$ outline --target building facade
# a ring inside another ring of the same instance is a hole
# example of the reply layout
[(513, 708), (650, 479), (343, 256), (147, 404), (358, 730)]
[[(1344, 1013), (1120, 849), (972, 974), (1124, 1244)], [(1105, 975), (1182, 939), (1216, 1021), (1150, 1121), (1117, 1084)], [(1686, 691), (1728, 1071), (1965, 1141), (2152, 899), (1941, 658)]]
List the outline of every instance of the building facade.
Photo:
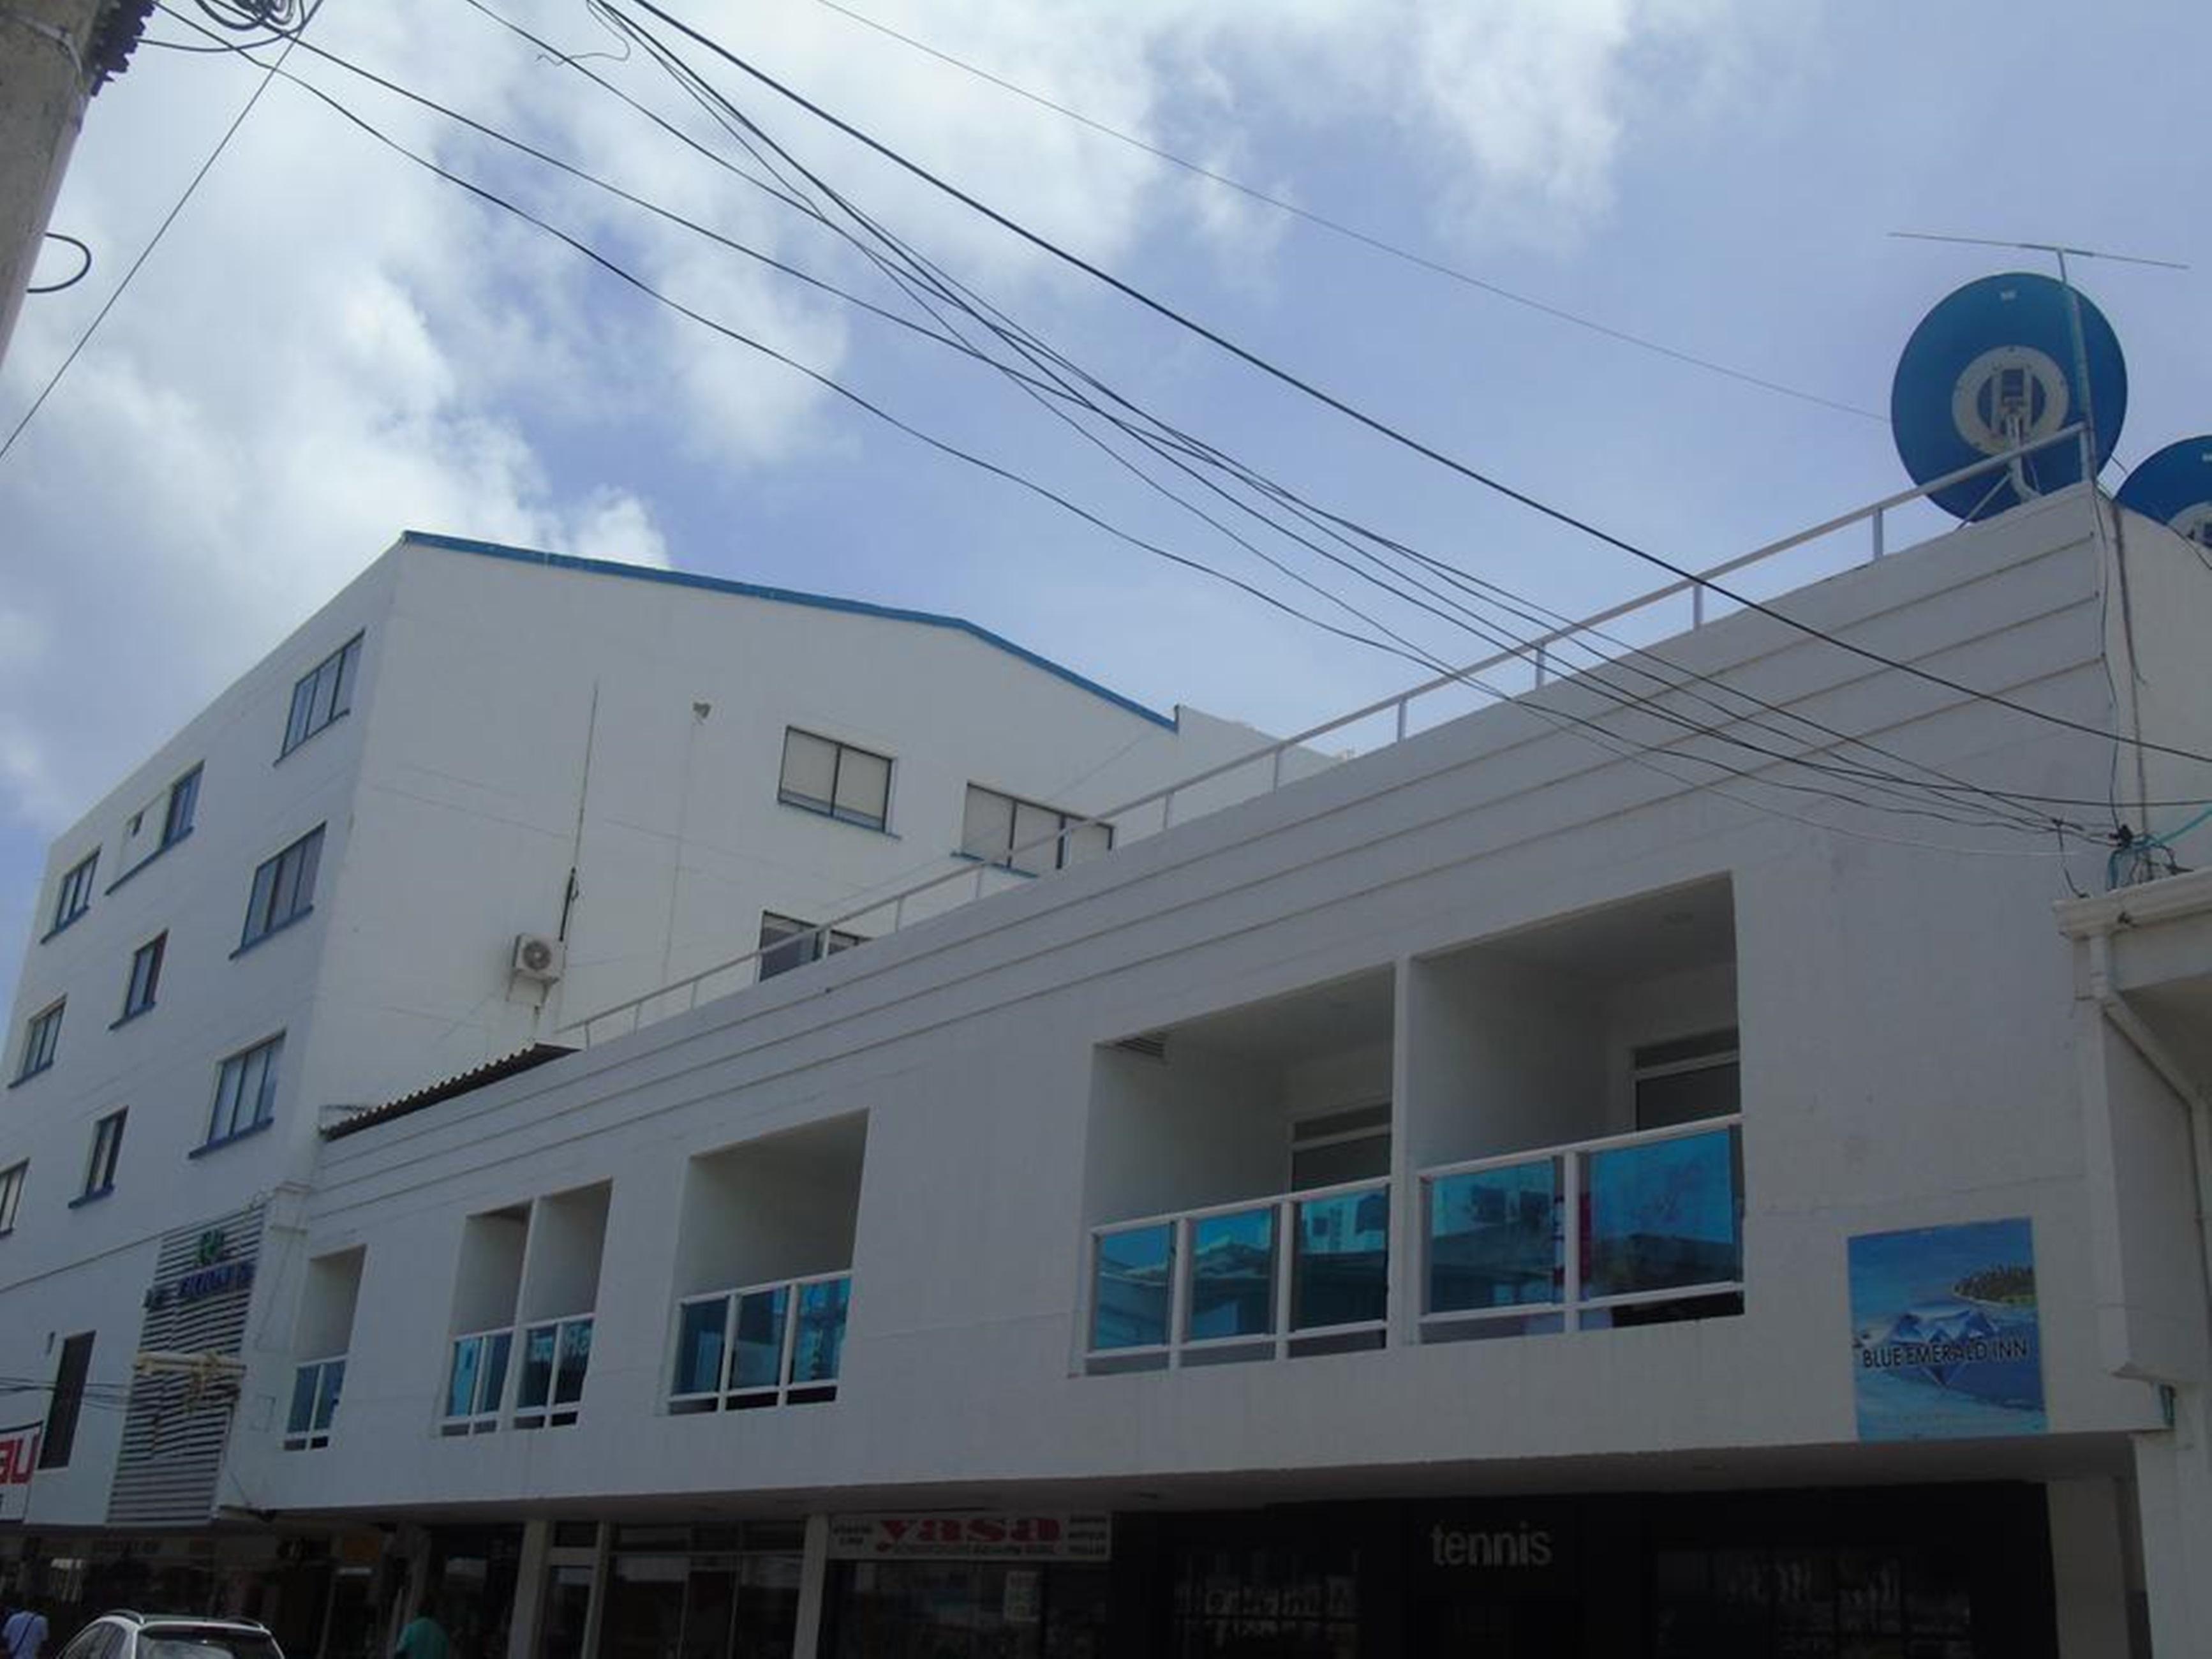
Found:
[[(308, 1605), (328, 1593), (328, 1540), (283, 1537), (228, 1470), (241, 1359), (291, 1320), (307, 1267), (295, 1256), (325, 1121), (464, 1075), (480, 1079), (560, 1052), (574, 1017), (727, 963), (690, 994), (714, 994), (871, 940), (877, 932), (1139, 841), (1158, 824), (1091, 817), (1272, 744), (1253, 730), (1184, 708), (1164, 716), (958, 620), (410, 533), (55, 842), (9, 1029), (0, 1150), (0, 1363), (22, 1407), (0, 1436), (28, 1478), (0, 1485), (0, 1516), (67, 1567), (41, 1589), (64, 1604), (232, 1598), (242, 1575)], [(1265, 787), (1273, 774), (1214, 775), (1177, 802), (1182, 817)], [(869, 913), (863, 905), (951, 870), (963, 878)], [(255, 1604), (300, 1631), (321, 1609)]]
[(2178, 837), (2211, 788), (2212, 716), (2190, 648), (2212, 580), (2187, 544), (2077, 488), (1696, 629), (1666, 646), (1677, 690), (1625, 708), (1590, 675), (1559, 681), (1084, 864), (511, 1075), (331, 1123), (280, 1214), (301, 1265), (246, 1332), (222, 1479), (271, 1523), (388, 1529), (371, 1599), (437, 1606), (471, 1655), (1254, 1655), (2174, 1656), (2212, 1650), (2205, 1597), (2204, 889), (2186, 884), (2154, 933), (2130, 918), (2161, 882), (2051, 909), (2107, 862), (1986, 825), (1774, 787), (1805, 775), (1659, 716), (1722, 684), (1796, 717), (1797, 757), (1893, 767), (2014, 801), (2108, 803), (2118, 820)]

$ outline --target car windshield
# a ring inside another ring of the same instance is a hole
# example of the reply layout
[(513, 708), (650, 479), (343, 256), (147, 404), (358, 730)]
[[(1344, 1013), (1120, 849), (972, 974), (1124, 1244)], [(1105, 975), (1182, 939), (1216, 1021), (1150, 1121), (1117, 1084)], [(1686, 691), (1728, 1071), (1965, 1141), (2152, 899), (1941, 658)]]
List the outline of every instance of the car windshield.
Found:
[(143, 1634), (138, 1650), (141, 1659), (283, 1659), (276, 1642), (264, 1633), (212, 1628), (172, 1629)]

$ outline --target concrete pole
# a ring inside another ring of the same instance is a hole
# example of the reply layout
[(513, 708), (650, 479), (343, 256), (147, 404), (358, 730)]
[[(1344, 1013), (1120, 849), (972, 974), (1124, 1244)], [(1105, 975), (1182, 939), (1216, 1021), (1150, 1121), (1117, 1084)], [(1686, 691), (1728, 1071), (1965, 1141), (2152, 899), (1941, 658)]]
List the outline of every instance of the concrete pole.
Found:
[(90, 94), (93, 78), (85, 67), (94, 27), (107, 0), (0, 0), (0, 362), (3, 360)]

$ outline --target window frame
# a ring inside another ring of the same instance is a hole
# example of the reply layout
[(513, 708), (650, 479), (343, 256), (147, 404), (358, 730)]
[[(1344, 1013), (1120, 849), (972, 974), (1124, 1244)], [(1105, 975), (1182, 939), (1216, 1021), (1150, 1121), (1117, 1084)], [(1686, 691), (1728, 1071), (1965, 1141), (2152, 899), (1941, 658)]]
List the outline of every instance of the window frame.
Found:
[(361, 649), (366, 633), (362, 629), (295, 682), (278, 757), (279, 762), (350, 711), (354, 684), (358, 679)]
[(128, 1108), (118, 1108), (94, 1121), (82, 1189), (72, 1206), (107, 1196), (113, 1191)]
[[(165, 959), (167, 933), (166, 929), (134, 950), (126, 983), (125, 999), (120, 1013), (111, 1030), (151, 1011), (157, 1004), (160, 977)], [(140, 971), (142, 963), (148, 963), (143, 977), (143, 994)]]
[[(1344, 1103), (1299, 1113), (1286, 1121), (1286, 1191), (1295, 1192), (1354, 1182), (1389, 1178), (1396, 1143), (1395, 1104), (1388, 1096), (1353, 1099)], [(1300, 1154), (1380, 1140), (1382, 1148), (1382, 1170), (1378, 1175), (1339, 1176), (1326, 1182), (1302, 1182), (1297, 1172)], [(1311, 1127), (1337, 1120), (1366, 1119), (1310, 1133)]]
[[(763, 981), (868, 942), (866, 936), (833, 927), (825, 933), (821, 925), (807, 922), (786, 913), (762, 912), (757, 980)], [(791, 960), (777, 961), (775, 953), (788, 946), (800, 946), (805, 953)], [(771, 941), (771, 928), (781, 928), (780, 935)]]
[(162, 830), (155, 853), (167, 849), (191, 834), (194, 827), (199, 785), (204, 765), (204, 762), (194, 765), (170, 785), (165, 803)]
[[(1115, 828), (1110, 822), (1017, 796), (970, 780), (963, 794), (962, 827), (957, 855), (1017, 874), (1034, 877), (1071, 867), (1112, 851)], [(969, 827), (972, 813), (972, 798), (980, 794), (1006, 806), (1006, 848), (988, 856), (971, 845)], [(1044, 842), (1027, 848), (1023, 864), (1015, 862), (1015, 849), (1033, 838), (1021, 835), (1021, 815), (1024, 810), (1055, 819), (1056, 837), (1049, 845), (1052, 860), (1048, 869), (1030, 866), (1046, 848)], [(1084, 829), (1102, 830), (1106, 834), (1106, 846), (1098, 851), (1071, 860), (1069, 854), (1075, 842), (1071, 831)]]
[(0, 1171), (0, 1237), (14, 1231), (20, 1209), (22, 1194), (27, 1182), (30, 1161), (26, 1158)]
[[(889, 834), (889, 810), (896, 758), (796, 726), (787, 726), (779, 773), (777, 799), (781, 804), (857, 827)], [(872, 814), (837, 804), (848, 755), (881, 763), (884, 769), (881, 811)], [(832, 750), (830, 793), (827, 799), (793, 787), (791, 781), (793, 741), (794, 738), (828, 746)]]
[[(1632, 1045), (1628, 1053), (1629, 1119), (1638, 1131), (1729, 1116), (1741, 1112), (1741, 1027), (1727, 1024)], [(1646, 1121), (1642, 1086), (1646, 1082), (1723, 1070), (1734, 1071), (1737, 1077), (1735, 1103), (1717, 1112), (1706, 1112), (1693, 1117)]]
[(58, 1054), (58, 1037), (67, 1000), (65, 996), (56, 1000), (27, 1018), (22, 1036), (18, 1069), (9, 1086), (24, 1082), (52, 1067)]
[(91, 907), (97, 866), (101, 849), (96, 846), (90, 854), (71, 866), (60, 878), (50, 927), (44, 937), (50, 939), (81, 918)]
[[(319, 856), (326, 824), (319, 824), (255, 867), (245, 922), (236, 955), (307, 916), (313, 910), (313, 889), (319, 872)], [(289, 898), (289, 907), (279, 915), (280, 902)], [(288, 872), (291, 879), (289, 890), (285, 884)], [(288, 871), (286, 860), (294, 860)]]
[(49, 1408), (40, 1436), (37, 1467), (40, 1471), (69, 1467), (89, 1371), (96, 1331), (74, 1334), (65, 1338), (57, 1362)]
[[(274, 1122), (278, 1063), (281, 1060), (285, 1034), (283, 1030), (226, 1056), (220, 1061), (210, 1109), (206, 1138), (189, 1156), (196, 1157), (269, 1127)], [(252, 1118), (240, 1121), (240, 1108), (245, 1099), (249, 1073), (258, 1059), (259, 1070), (252, 1074), (254, 1097)]]

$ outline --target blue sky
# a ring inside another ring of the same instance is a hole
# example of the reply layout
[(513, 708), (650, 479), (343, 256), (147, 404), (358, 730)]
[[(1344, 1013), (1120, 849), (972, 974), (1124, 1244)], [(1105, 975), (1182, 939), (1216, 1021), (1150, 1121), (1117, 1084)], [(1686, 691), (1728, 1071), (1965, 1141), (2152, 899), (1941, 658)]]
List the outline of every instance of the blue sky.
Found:
[[(569, 251), (413, 167), (280, 81), (0, 467), (0, 974), (11, 977), (52, 836), (408, 526), (626, 559), (964, 615), (1156, 707), (1182, 702), (1282, 731), (1309, 725), (1419, 677), (1409, 664), (1322, 635), (930, 452), (780, 368), (653, 307)], [(2211, 236), (2197, 66), (2212, 56), (2208, 8), (2119, 3), (2095, 15), (2047, 0), (1907, 8), (1742, 0), (1292, 0), (1269, 5), (853, 0), (853, 8), (1117, 128), (1495, 285), (1825, 399), (1881, 412), (1899, 349), (1927, 307), (1960, 282), (2034, 258), (1892, 240), (1899, 228), (2052, 240), (2191, 263), (2186, 273), (2084, 261), (2076, 271), (2130, 354), (2124, 462), (2212, 426)], [(1901, 486), (1886, 423), (1687, 366), (1354, 244), (1167, 165), (872, 32), (817, 0), (671, 9), (967, 189), (1253, 349), (1445, 450), (1683, 563), (1707, 564)], [(1655, 574), (1405, 454), (1009, 239), (693, 52), (699, 65), (813, 168), (1100, 377), (1322, 503), (1563, 610), (1585, 611), (1656, 582)], [(503, 191), (707, 312), (1115, 521), (1255, 580), (1276, 579), (1056, 428), (1002, 380), (467, 136), (301, 52), (290, 66), (409, 143)], [(310, 40), (780, 256), (896, 303), (853, 255), (456, 0), (327, 0)], [(88, 282), (27, 303), (0, 382), (8, 427), (46, 382), (260, 77), (243, 59), (148, 49), (94, 101), (52, 225), (95, 248)], [(709, 143), (727, 144), (640, 54), (589, 64)], [(508, 11), (574, 53), (617, 50), (580, 5), (519, 0)], [(1457, 660), (1478, 647), (1418, 618), (1416, 638)], [(197, 38), (157, 15), (156, 39)]]

